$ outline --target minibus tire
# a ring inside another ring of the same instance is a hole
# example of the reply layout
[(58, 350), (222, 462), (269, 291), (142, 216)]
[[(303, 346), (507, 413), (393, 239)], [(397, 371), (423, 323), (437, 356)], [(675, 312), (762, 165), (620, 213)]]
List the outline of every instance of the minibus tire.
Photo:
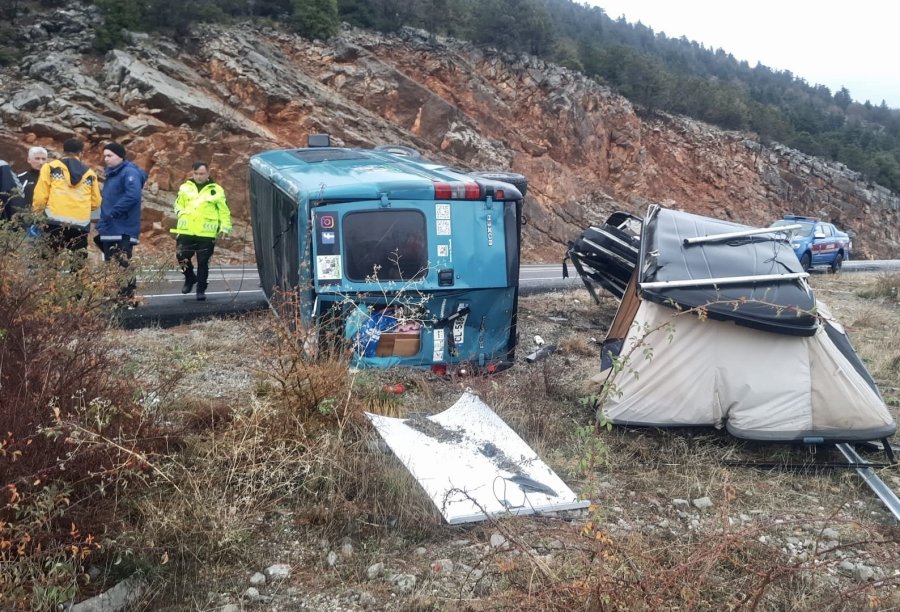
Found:
[(413, 148), (401, 145), (381, 145), (374, 147), (374, 150), (408, 158), (412, 160), (421, 160), (422, 156), (420, 152)]
[(471, 176), (504, 182), (511, 184), (519, 190), (523, 197), (526, 195), (528, 184), (527, 178), (521, 174), (501, 171), (479, 171), (470, 173)]

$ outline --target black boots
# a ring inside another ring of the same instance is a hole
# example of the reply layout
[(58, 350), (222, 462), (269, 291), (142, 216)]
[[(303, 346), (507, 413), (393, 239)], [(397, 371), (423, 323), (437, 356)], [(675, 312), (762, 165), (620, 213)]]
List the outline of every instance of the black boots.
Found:
[(181, 289), (181, 294), (186, 294), (190, 293), (194, 286), (196, 282), (196, 278), (192, 276), (190, 277), (186, 277), (183, 285)]
[(205, 293), (205, 289), (198, 287), (197, 290), (196, 295), (196, 299), (199, 301), (205, 301), (206, 299)]

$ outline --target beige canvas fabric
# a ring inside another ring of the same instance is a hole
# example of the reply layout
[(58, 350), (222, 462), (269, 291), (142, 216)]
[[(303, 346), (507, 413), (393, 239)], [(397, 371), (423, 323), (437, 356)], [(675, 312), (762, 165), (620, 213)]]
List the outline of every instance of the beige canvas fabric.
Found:
[(829, 338), (822, 326), (813, 337), (787, 336), (740, 327), (731, 322), (701, 319), (646, 300), (639, 306), (621, 354), (626, 366), (614, 379), (615, 389), (603, 409), (614, 422), (665, 426), (682, 425), (726, 426), (735, 435), (757, 439), (787, 440), (819, 435), (832, 438), (869, 439), (890, 434), (894, 422), (879, 395), (868, 385)]

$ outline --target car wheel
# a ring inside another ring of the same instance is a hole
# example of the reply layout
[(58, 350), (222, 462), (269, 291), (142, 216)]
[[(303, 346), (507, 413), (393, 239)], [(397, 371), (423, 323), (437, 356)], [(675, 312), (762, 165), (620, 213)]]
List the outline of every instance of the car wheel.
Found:
[(374, 150), (387, 153), (394, 155), (408, 158), (414, 160), (421, 160), (422, 156), (418, 151), (410, 147), (399, 145), (381, 145), (374, 147)]
[(809, 271), (812, 266), (811, 261), (811, 255), (809, 252), (805, 252), (800, 259), (801, 266), (804, 271)]
[(842, 253), (838, 253), (832, 263), (830, 267), (831, 273), (837, 273), (841, 271), (844, 257)]
[(511, 184), (519, 190), (523, 197), (526, 195), (528, 184), (527, 178), (520, 174), (510, 172), (496, 171), (481, 171), (477, 172), (471, 172), (470, 175), (486, 179), (504, 182)]

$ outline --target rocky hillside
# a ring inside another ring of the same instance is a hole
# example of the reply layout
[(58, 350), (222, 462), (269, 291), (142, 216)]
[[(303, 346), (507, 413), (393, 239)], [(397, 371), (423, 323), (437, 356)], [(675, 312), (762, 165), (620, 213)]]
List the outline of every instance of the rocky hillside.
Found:
[(433, 159), (468, 169), (511, 169), (530, 178), (526, 254), (529, 261), (557, 261), (563, 257), (565, 242), (618, 207), (641, 214), (650, 202), (753, 225), (765, 225), (787, 212), (817, 215), (855, 232), (854, 257), (900, 258), (900, 243), (894, 230), (900, 218), (900, 198), (843, 167), (779, 146), (764, 146), (750, 134), (724, 132), (698, 122), (669, 116), (642, 117), (627, 100), (578, 74), (528, 56), (504, 54), (410, 30), (392, 36), (347, 29), (326, 43), (308, 41), (265, 25), (199, 28), (190, 40), (168, 40), (135, 33), (128, 47), (99, 57), (89, 50), (95, 16), (83, 11), (63, 10), (19, 25), (26, 40), (22, 62), (0, 72), (0, 157), (23, 169), (25, 147), (36, 143), (58, 152), (64, 139), (77, 133), (89, 142), (86, 160), (99, 166), (102, 144), (112, 138), (126, 144), (130, 157), (150, 172), (144, 219), (144, 244), (168, 246), (169, 206), (195, 158), (211, 160), (215, 177), (225, 186), (244, 238), (249, 217), (246, 183), (248, 157), (261, 150), (304, 145), (308, 133), (327, 132), (338, 145), (402, 144), (418, 148)]

